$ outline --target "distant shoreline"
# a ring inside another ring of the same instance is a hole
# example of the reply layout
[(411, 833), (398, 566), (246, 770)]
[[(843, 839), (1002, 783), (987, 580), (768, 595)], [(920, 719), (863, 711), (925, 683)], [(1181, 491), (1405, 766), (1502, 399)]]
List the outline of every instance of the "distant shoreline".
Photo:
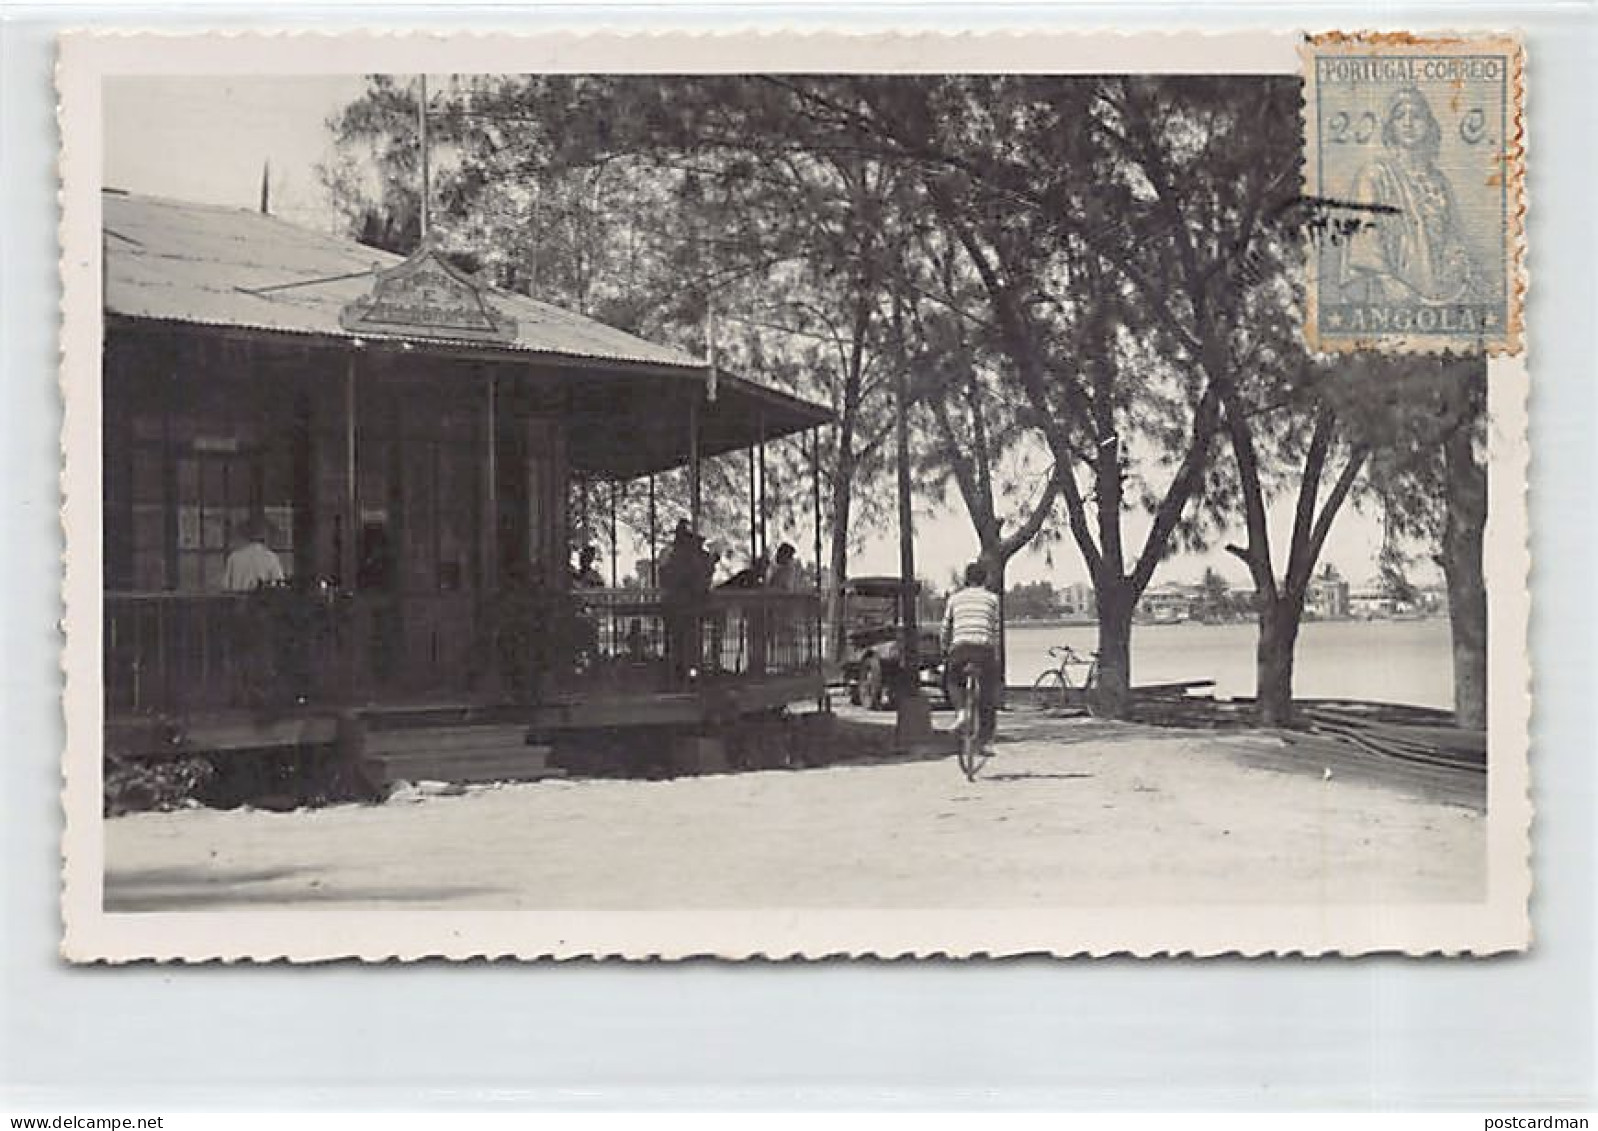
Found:
[[(1322, 618), (1305, 614), (1304, 622), (1325, 623), (1417, 622), (1447, 619), (1447, 612), (1437, 612)], [(1196, 618), (1165, 620), (1146, 618), (1134, 618), (1133, 627), (1170, 627), (1188, 625), (1204, 627), (1230, 626), (1256, 623), (1253, 616), (1241, 616), (1233, 618), (1204, 620)], [(1098, 622), (1096, 617), (1061, 618), (1012, 618), (1007, 618), (1008, 627), (1044, 628), (1095, 627)]]
[[(1447, 709), (1453, 702), (1453, 675), (1448, 617), (1439, 616), (1422, 619), (1387, 618), (1305, 621), (1295, 650), (1294, 691), (1295, 697), (1381, 701)], [(1252, 697), (1256, 689), (1258, 628), (1251, 620), (1205, 624), (1194, 622), (1141, 623), (1134, 626), (1130, 640), (1133, 684), (1150, 684), (1214, 679), (1216, 698)], [(1085, 660), (1098, 645), (1095, 623), (1050, 621), (1011, 621), (1006, 632), (1007, 679), (1030, 685), (1040, 673), (1059, 663), (1051, 648), (1069, 644)]]

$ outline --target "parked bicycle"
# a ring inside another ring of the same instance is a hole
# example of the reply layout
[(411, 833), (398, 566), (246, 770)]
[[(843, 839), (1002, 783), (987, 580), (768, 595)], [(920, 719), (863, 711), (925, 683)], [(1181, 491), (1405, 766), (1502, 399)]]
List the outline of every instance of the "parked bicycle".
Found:
[(1091, 713), (1095, 711), (1098, 685), (1098, 653), (1081, 654), (1069, 645), (1049, 647), (1049, 656), (1057, 661), (1057, 665), (1042, 672), (1033, 683), (1036, 702), (1043, 707), (1068, 708), (1085, 708)]

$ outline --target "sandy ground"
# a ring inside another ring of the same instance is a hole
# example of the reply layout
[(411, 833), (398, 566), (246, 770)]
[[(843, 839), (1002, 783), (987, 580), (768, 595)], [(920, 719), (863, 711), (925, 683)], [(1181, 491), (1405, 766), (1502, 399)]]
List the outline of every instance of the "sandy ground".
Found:
[(1005, 720), (1006, 738), (982, 779), (970, 785), (948, 757), (655, 781), (611, 780), (545, 781), (290, 813), (194, 810), (123, 817), (106, 822), (106, 910), (116, 912), (327, 906), (526, 908), (797, 907), (1002, 907), (1136, 904), (1441, 902), (1476, 901), (1484, 894), (1486, 821), (1481, 813), (1427, 799), (1396, 786), (1259, 767), (1283, 750), (1273, 736), (1160, 730), (1036, 717)]

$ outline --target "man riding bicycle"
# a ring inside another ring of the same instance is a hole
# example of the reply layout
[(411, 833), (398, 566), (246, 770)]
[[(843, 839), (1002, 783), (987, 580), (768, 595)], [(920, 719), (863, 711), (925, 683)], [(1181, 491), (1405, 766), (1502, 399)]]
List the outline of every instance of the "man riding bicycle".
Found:
[[(985, 747), (995, 734), (1000, 680), (998, 658), (1000, 615), (998, 597), (987, 588), (988, 571), (981, 562), (972, 562), (964, 572), (965, 585), (948, 598), (943, 624), (942, 637), (948, 671), (944, 685), (963, 701), (966, 670), (974, 665), (980, 674), (979, 740)], [(958, 732), (966, 723), (973, 705), (961, 701), (956, 703), (958, 715), (951, 729)]]

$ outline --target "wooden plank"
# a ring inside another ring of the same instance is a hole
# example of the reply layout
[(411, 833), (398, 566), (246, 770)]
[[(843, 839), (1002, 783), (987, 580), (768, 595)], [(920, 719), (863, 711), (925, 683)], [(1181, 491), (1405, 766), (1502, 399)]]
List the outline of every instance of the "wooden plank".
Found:
[(473, 759), (460, 761), (425, 759), (380, 759), (376, 760), (386, 778), (404, 777), (413, 780), (420, 778), (440, 780), (456, 780), (467, 774), (496, 773), (509, 776), (541, 773), (548, 769), (547, 759), (542, 757), (528, 759), (502, 758)]
[(545, 730), (603, 728), (696, 723), (703, 719), (704, 713), (697, 697), (690, 694), (668, 695), (663, 694), (609, 699), (590, 699), (538, 707), (533, 710), (533, 724), (535, 728)]
[(736, 685), (732, 690), (734, 702), (739, 711), (750, 712), (777, 708), (791, 703), (816, 700), (825, 691), (821, 675), (818, 671), (766, 678), (758, 682)]
[(515, 743), (486, 743), (454, 746), (432, 746), (424, 744), (409, 745), (398, 747), (387, 747), (369, 742), (367, 748), (369, 757), (406, 758), (418, 757), (439, 760), (468, 760), (473, 758), (495, 756), (513, 756), (536, 748), (519, 741)]
[(373, 761), (384, 782), (430, 780), (460, 782), (476, 782), (510, 780), (534, 780), (555, 776), (564, 776), (564, 771), (548, 767), (546, 753), (534, 757), (516, 756), (482, 757), (473, 759), (393, 758), (378, 758)]
[(472, 766), (451, 769), (449, 773), (407, 772), (386, 772), (382, 778), (385, 785), (401, 781), (443, 781), (465, 784), (478, 784), (496, 782), (519, 782), (563, 778), (567, 775), (564, 770), (546, 767), (523, 767)]
[(482, 726), (406, 728), (402, 730), (371, 729), (367, 736), (367, 748), (374, 752), (400, 752), (408, 750), (461, 751), (484, 747), (513, 747), (525, 744), (529, 728), (524, 724)]
[(246, 718), (199, 719), (182, 726), (182, 741), (178, 748), (184, 752), (221, 752), (233, 750), (329, 744), (334, 741), (336, 734), (336, 717), (330, 715), (294, 716), (274, 719)]
[(1192, 690), (1213, 688), (1217, 685), (1214, 679), (1193, 679), (1135, 686), (1130, 689), (1131, 696), (1157, 696), (1180, 695)]
[(535, 761), (548, 758), (553, 752), (553, 747), (548, 745), (487, 748), (468, 754), (457, 755), (450, 753), (441, 754), (428, 751), (413, 751), (396, 753), (386, 752), (368, 753), (368, 757), (387, 762), (423, 761), (444, 764), (480, 761)]

